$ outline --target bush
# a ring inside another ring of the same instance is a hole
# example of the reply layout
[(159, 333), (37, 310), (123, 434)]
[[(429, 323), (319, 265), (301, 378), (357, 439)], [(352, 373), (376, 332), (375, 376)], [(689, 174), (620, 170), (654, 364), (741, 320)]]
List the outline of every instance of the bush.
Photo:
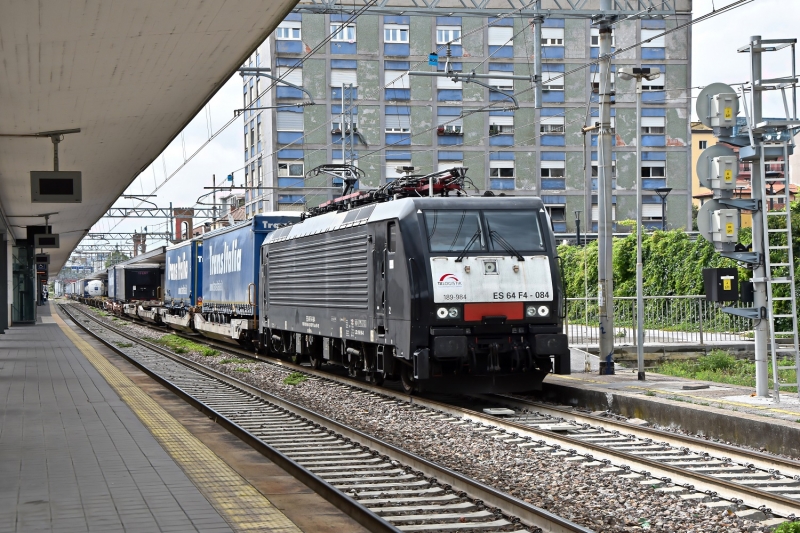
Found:
[(785, 522), (778, 526), (774, 531), (774, 533), (800, 533), (800, 522)]

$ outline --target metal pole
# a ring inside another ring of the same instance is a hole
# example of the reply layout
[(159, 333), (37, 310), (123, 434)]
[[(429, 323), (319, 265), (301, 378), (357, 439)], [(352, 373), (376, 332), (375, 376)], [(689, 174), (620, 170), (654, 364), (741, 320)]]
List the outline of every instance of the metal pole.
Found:
[[(762, 201), (762, 209), (752, 212), (752, 240), (753, 250), (760, 253), (767, 253), (763, 237), (763, 230), (765, 222), (762, 190), (764, 163), (760, 156), (760, 150), (755, 150), (759, 157), (753, 160), (751, 166), (751, 198)], [(756, 321), (754, 328), (756, 391), (757, 397), (769, 397), (768, 375), (768, 320), (762, 319)], [(752, 36), (750, 40), (751, 48), (751, 79), (753, 124), (757, 124), (763, 120), (762, 93), (757, 87), (756, 82), (762, 80), (762, 61), (760, 49), (761, 43), (761, 36)], [(765, 261), (761, 262), (755, 266), (753, 273), (754, 283), (754, 307), (759, 310), (767, 307), (767, 294)], [(761, 138), (759, 133), (756, 137), (757, 146), (761, 144)]]
[(662, 216), (661, 227), (662, 231), (666, 231), (666, 194), (662, 199)]
[(538, 12), (541, 6), (541, 0), (536, 0), (534, 8), (536, 12), (533, 18), (534, 38), (534, 45), (533, 49), (534, 61), (534, 106), (537, 110), (542, 108), (542, 49), (541, 45), (542, 35), (542, 25), (544, 17)]
[(579, 210), (575, 210), (574, 213), (575, 213), (576, 231), (576, 244), (577, 246), (581, 246), (581, 224), (580, 215), (581, 211)]
[(611, 0), (601, 0), (600, 4), (604, 17), (599, 26), (600, 61), (599, 65), (600, 87), (600, 130), (598, 144), (598, 165), (599, 175), (598, 198), (598, 286), (600, 374), (614, 374), (614, 329), (612, 239), (612, 139), (610, 129), (611, 96), (610, 91), (610, 59), (612, 30), (610, 13), (612, 6)]
[(638, 380), (645, 381), (644, 356), (644, 316), (643, 283), (642, 236), (642, 220), (643, 184), (641, 168), (642, 157), (641, 138), (641, 112), (642, 90), (642, 74), (636, 77), (636, 136), (637, 158), (636, 164), (637, 188), (636, 224), (637, 240), (636, 284), (637, 302), (637, 352)]
[(217, 198), (216, 183), (215, 174), (212, 174), (213, 186), (213, 200), (212, 221), (211, 226), (213, 231), (216, 222), (217, 216)]

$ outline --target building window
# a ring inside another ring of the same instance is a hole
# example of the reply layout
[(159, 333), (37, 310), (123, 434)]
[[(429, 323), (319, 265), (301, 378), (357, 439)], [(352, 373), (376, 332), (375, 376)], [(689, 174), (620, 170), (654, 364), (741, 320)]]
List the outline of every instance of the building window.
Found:
[[(591, 174), (593, 178), (599, 177), (599, 168), (598, 164), (595, 160), (591, 165)], [(612, 178), (616, 178), (616, 161), (612, 161)], [(615, 185), (612, 187), (615, 188)]]
[[(278, 77), (282, 80), (297, 86), (302, 86), (303, 83), (302, 68), (298, 67), (278, 66), (277, 71)], [(281, 84), (280, 80), (277, 84)]]
[(665, 161), (642, 161), (642, 178), (665, 178)]
[(390, 100), (410, 100), (410, 85), (409, 76), (407, 71), (393, 70), (384, 70), (384, 77), (385, 99)]
[[(599, 28), (592, 28), (590, 31), (590, 47), (599, 47)], [(611, 42), (611, 47), (616, 47), (615, 40), (615, 33), (612, 29)]]
[(440, 76), (436, 78), (437, 82), (437, 89), (447, 89), (462, 90), (462, 81), (454, 81), (450, 78)]
[(652, 80), (642, 79), (642, 91), (660, 91), (664, 90), (665, 86), (665, 75), (663, 70), (661, 74), (658, 78)]
[(709, 142), (705, 140), (701, 140), (700, 142), (699, 140), (698, 147), (699, 149), (703, 150), (707, 148), (707, 142)]
[(437, 135), (463, 135), (463, 119), (459, 117), (447, 116), (438, 116), (438, 120)]
[(278, 161), (278, 187), (283, 188), (300, 188), (304, 187), (304, 163), (300, 161), (284, 162)]
[(644, 135), (661, 135), (665, 134), (665, 117), (641, 117), (641, 133)]
[[(400, 178), (404, 177), (409, 174), (404, 172), (397, 170), (405, 168), (413, 169), (411, 161), (394, 161), (392, 162), (387, 162), (385, 166), (385, 170), (386, 182), (390, 182)], [(414, 172), (412, 171), (409, 173), (414, 174)]]
[(547, 27), (542, 29), (542, 38), (541, 42), (542, 46), (564, 46), (564, 28), (555, 28)]
[(497, 190), (515, 190), (515, 174), (514, 161), (490, 161), (490, 188)]
[(401, 43), (405, 44), (409, 43), (409, 26), (400, 24), (384, 24), (384, 43)]
[(356, 30), (355, 25), (331, 24), (330, 28), (331, 34), (331, 42), (347, 42), (351, 43), (356, 41)]
[(561, 116), (549, 116), (547, 117), (541, 117), (540, 124), (540, 133), (547, 134), (565, 134), (565, 117)]
[(354, 87), (358, 87), (357, 70), (353, 69), (331, 69), (331, 87), (340, 87), (351, 85)]
[[(490, 78), (488, 81), (488, 85), (494, 89), (502, 91), (514, 91), (514, 80), (509, 79), (495, 78)], [(508, 74), (513, 74), (512, 72)]]
[[(600, 86), (599, 73), (591, 73), (591, 85), (592, 93), (599, 94), (600, 90)], [(615, 90), (615, 72), (610, 72), (610, 90), (613, 91)]]
[(436, 30), (437, 34), (437, 44), (454, 44), (461, 45), (461, 26), (437, 26)]
[[(597, 204), (593, 204), (592, 207), (592, 221), (596, 223), (599, 219), (599, 209)], [(616, 205), (612, 205), (612, 221), (616, 221)]]
[(488, 46), (510, 46), (513, 38), (513, 27), (499, 27), (495, 26), (488, 29)]
[(665, 36), (655, 37), (665, 32), (661, 29), (641, 29), (641, 38), (642, 42), (641, 47), (646, 48), (665, 48)]
[(513, 124), (514, 116), (489, 116), (489, 135), (492, 136), (513, 134), (514, 130)]
[(554, 231), (557, 231), (557, 229), (563, 227), (566, 222), (566, 205), (545, 205), (547, 212), (550, 217), (551, 223)]
[(563, 190), (566, 188), (565, 181), (565, 161), (541, 161), (540, 166), (541, 188), (544, 190)]
[(447, 162), (439, 161), (437, 168), (437, 172), (448, 171), (454, 168), (463, 167), (463, 161), (445, 161)]
[(410, 115), (406, 114), (386, 114), (385, 117), (386, 121), (385, 130), (386, 133), (406, 133), (410, 132)]
[[(564, 72), (554, 70), (552, 71), (548, 70), (549, 64), (544, 64), (542, 67), (543, 90), (552, 91), (564, 91)], [(551, 81), (552, 78), (558, 78), (559, 79), (554, 79)]]
[(275, 34), (277, 40), (301, 40), (301, 22), (297, 21), (283, 21), (276, 30)]

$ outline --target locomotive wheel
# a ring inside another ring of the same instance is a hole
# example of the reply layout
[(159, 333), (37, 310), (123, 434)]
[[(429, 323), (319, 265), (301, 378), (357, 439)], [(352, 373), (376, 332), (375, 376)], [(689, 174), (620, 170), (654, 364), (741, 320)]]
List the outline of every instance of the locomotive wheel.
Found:
[(411, 368), (407, 366), (403, 365), (400, 374), (400, 380), (402, 388), (405, 393), (410, 394), (414, 392), (417, 384), (414, 380)]
[(383, 385), (385, 377), (383, 373), (379, 372), (370, 372), (368, 375), (368, 382), (374, 385), (379, 386)]
[(319, 370), (322, 366), (323, 362), (323, 360), (321, 356), (313, 356), (313, 354), (310, 358), (311, 368), (315, 370)]

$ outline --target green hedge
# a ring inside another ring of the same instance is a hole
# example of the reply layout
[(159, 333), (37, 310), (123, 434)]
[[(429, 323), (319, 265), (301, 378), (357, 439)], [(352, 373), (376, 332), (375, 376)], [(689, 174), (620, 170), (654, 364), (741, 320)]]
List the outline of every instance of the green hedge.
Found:
[[(702, 269), (709, 268), (738, 267), (737, 263), (718, 254), (711, 243), (700, 237), (693, 241), (683, 229), (676, 230), (645, 232), (643, 236), (643, 287), (645, 296), (704, 295)], [(597, 295), (598, 271), (598, 249), (596, 240), (583, 247), (563, 244), (558, 247), (558, 254), (563, 260), (565, 290), (568, 298), (593, 297)], [(613, 276), (615, 297), (632, 297), (636, 295), (636, 237), (635, 232), (623, 238), (615, 238), (613, 242)], [(796, 268), (795, 283), (800, 277), (800, 202), (793, 202), (792, 209), (793, 247)], [(569, 320), (583, 320), (585, 310), (571, 305)], [(740, 230), (740, 242), (748, 246), (751, 241), (750, 228)], [(772, 251), (772, 262), (786, 262), (786, 251)], [(769, 228), (779, 228), (784, 223), (782, 217), (769, 216)], [(789, 296), (789, 285), (776, 285), (775, 296)], [(749, 280), (752, 276), (752, 271), (739, 267), (739, 281)], [(588, 303), (590, 316), (596, 316), (596, 301)], [(771, 245), (781, 244), (779, 234), (772, 234)], [(780, 302), (781, 312), (788, 313), (790, 302)], [(674, 306), (686, 304), (675, 299)], [(674, 324), (675, 328), (680, 329), (682, 325)], [(714, 329), (713, 324), (709, 324), (709, 330)]]

